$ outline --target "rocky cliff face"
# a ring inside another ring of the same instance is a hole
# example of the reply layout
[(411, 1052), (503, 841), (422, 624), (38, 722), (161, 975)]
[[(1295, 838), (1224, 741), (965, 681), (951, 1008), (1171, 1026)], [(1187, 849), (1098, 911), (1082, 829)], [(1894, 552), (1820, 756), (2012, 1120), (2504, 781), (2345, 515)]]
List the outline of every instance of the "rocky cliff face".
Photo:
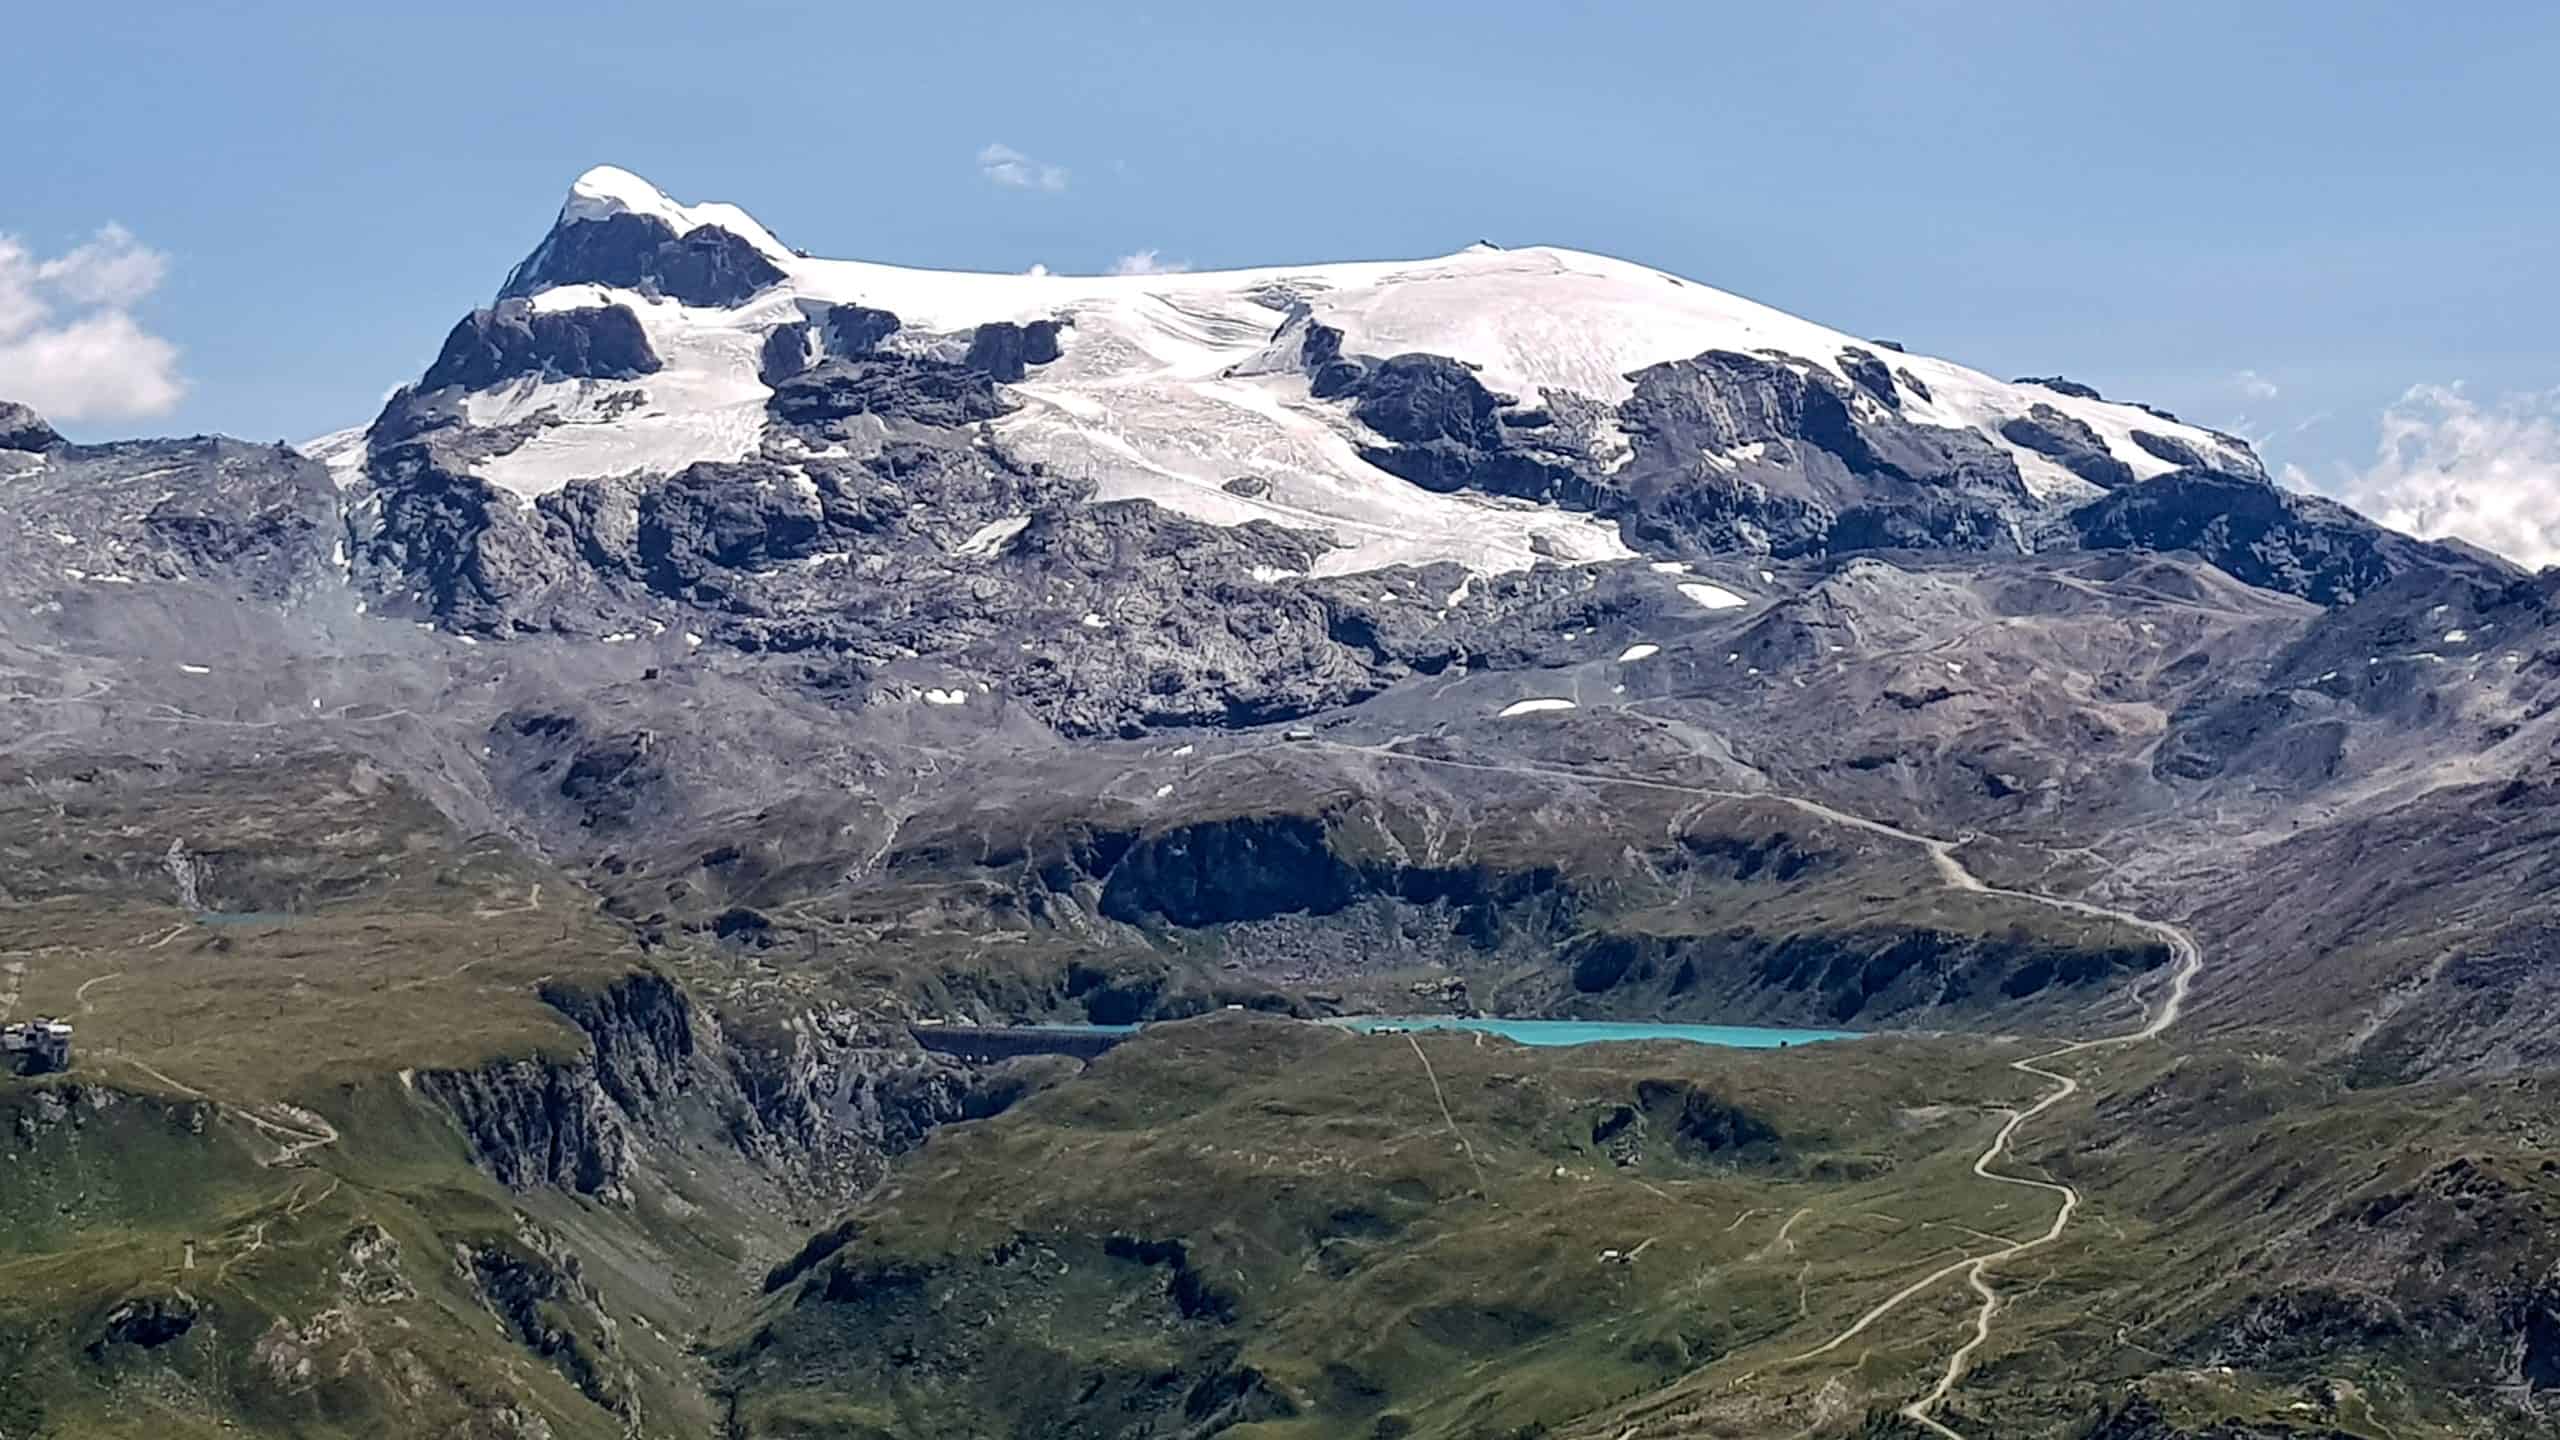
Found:
[(42, 417), (26, 405), (0, 400), (0, 449), (31, 453), (39, 453), (64, 443), (62, 439)]
[(552, 1186), (626, 1206), (653, 1150), (709, 1143), (748, 1163), (810, 1213), (825, 1213), (875, 1183), (889, 1158), (916, 1146), (937, 1125), (989, 1116), (1076, 1068), (1072, 1062), (972, 1066), (916, 1049), (900, 1028), (827, 1007), (801, 1013), (776, 1026), (729, 1035), (672, 980), (655, 972), (638, 972), (602, 990), (547, 989), (543, 998), (584, 1033), (589, 1049), (579, 1057), (511, 1059), (469, 1071), (422, 1072), (415, 1083), (451, 1111), (483, 1169), (512, 1189)]
[(520, 379), (632, 379), (658, 371), (662, 365), (633, 311), (622, 305), (537, 311), (521, 300), (474, 311), (450, 332), (438, 357), (419, 382), (420, 390), (481, 389)]
[(415, 1079), (420, 1088), (452, 1112), (480, 1165), (502, 1183), (518, 1190), (546, 1184), (626, 1204), (634, 1161), (630, 1117), (606, 1095), (591, 1060), (524, 1059), (502, 1062), (474, 1070), (421, 1072)]
[(336, 553), (344, 538), (339, 494), (322, 466), (287, 447), (251, 445), (214, 437), (87, 446), (65, 444), (21, 406), (15, 419), (0, 413), (0, 427), (16, 437), (0, 442), (0, 585), (29, 605), (46, 596), (92, 594), (95, 588), (202, 584), (247, 594), (266, 606), (288, 604), (337, 584)]
[(594, 284), (663, 295), (689, 305), (725, 306), (738, 304), (782, 278), (782, 272), (749, 241), (724, 227), (700, 226), (680, 235), (672, 225), (658, 216), (627, 213), (595, 217), (565, 218), (513, 273), (501, 290), (502, 299), (527, 296), (557, 285)]
[(2418, 541), (2383, 529), (2325, 498), (2281, 490), (2243, 477), (2190, 468), (2119, 489), (2071, 513), (2066, 519), (2073, 542), (2090, 549), (2191, 550), (2245, 582), (2328, 605), (2345, 604), (2403, 574), (2419, 571), (2487, 577), (2513, 574), (2505, 563), (2455, 543)]

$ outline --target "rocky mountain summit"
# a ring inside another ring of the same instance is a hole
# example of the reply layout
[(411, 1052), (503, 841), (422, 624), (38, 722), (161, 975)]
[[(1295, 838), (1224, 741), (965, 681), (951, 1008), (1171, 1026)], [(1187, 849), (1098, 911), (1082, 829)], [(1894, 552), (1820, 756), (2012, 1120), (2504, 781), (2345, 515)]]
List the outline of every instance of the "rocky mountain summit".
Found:
[[(549, 230), (371, 421), (296, 449), (210, 437), (73, 444), (20, 405), (0, 417), (0, 1010), (72, 1018), (82, 1064), (0, 1098), (10, 1121), (0, 1271), (39, 1300), (0, 1308), (0, 1434), (109, 1433), (162, 1398), (283, 1434), (377, 1421), (494, 1434), (1882, 1433), (1952, 1343), (1897, 1311), (1888, 1348), (1806, 1352), (1972, 1237), (2022, 1238), (2029, 1196), (1979, 1194), (1981, 1148), (2023, 1107), (2018, 1034), (2115, 1035), (2180, 985), (2174, 1036), (2096, 1052), (2006, 1159), (2071, 1184), (2121, 1247), (2056, 1240), (2049, 1287), (2003, 1286), (2000, 1338), (1965, 1383), (1995, 1434), (2545, 1434), (2559, 1255), (2535, 1224), (2560, 1147), (2528, 1099), (2554, 1061), (2550, 858), (2560, 800), (2560, 610), (2552, 579), (2274, 485), (2244, 442), (2057, 376), (2006, 381), (1618, 260), (1552, 248), (1162, 276), (967, 275), (811, 257), (748, 217), (603, 168), (580, 178)], [(1630, 1051), (1588, 1065), (1472, 1042), (1373, 1043), (1300, 1021), (1369, 1012), (1855, 1027), (1868, 1039), (1746, 1061)], [(923, 1042), (944, 1022), (1157, 1024), (1112, 1053), (977, 1064)]]

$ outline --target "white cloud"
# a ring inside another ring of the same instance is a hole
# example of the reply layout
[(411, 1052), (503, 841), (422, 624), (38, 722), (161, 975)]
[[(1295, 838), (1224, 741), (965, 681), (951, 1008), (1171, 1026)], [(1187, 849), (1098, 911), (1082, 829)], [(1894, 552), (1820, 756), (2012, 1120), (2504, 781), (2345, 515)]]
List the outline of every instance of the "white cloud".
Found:
[(37, 268), (37, 278), (74, 303), (122, 308), (136, 304), (155, 290), (167, 272), (166, 256), (141, 245), (125, 227), (111, 222), (100, 229), (90, 241), (57, 258), (42, 262)]
[[(2534, 567), (2560, 563), (2560, 390), (2510, 395), (2486, 404), (2473, 400), (2458, 383), (2415, 385), (2383, 414), (2375, 463), (2322, 488), (2387, 526), (2426, 538), (2459, 537)], [(2310, 479), (2295, 467), (2286, 467), (2289, 483)]]
[(2244, 395), (2252, 401), (2265, 401), (2277, 398), (2281, 393), (2281, 387), (2250, 369), (2243, 369), (2231, 376), (2231, 382)]
[(1069, 173), (1064, 167), (1035, 161), (1030, 157), (999, 141), (987, 145), (978, 152), (976, 161), (981, 174), (992, 183), (1009, 188), (1034, 188), (1054, 193), (1068, 188)]
[(38, 260), (18, 238), (0, 233), (0, 398), (22, 402), (53, 419), (132, 418), (164, 413), (176, 406), (187, 388), (177, 372), (177, 347), (144, 329), (129, 312), (164, 279), (168, 261), (119, 225), (108, 224), (85, 243), (57, 257)]
[(1151, 275), (1184, 273), (1190, 269), (1188, 262), (1163, 260), (1155, 248), (1147, 248), (1123, 256), (1114, 261), (1110, 273), (1117, 275)]

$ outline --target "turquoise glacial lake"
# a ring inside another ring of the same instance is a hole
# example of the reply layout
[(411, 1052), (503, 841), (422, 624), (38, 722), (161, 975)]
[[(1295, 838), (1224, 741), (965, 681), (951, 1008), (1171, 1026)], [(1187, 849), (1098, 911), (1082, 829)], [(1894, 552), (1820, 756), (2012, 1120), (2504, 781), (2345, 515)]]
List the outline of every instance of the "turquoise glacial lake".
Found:
[(1857, 1032), (1669, 1023), (1502, 1019), (1498, 1018), (1359, 1016), (1328, 1021), (1365, 1034), (1387, 1030), (1461, 1030), (1495, 1035), (1531, 1046), (1573, 1046), (1599, 1043), (1670, 1040), (1731, 1048), (1762, 1049), (1857, 1038)]

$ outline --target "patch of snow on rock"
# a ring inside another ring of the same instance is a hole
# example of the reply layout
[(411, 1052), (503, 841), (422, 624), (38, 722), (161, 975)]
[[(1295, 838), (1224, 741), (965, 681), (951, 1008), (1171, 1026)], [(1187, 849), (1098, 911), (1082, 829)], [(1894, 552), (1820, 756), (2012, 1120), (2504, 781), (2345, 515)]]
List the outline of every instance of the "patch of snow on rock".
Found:
[(1519, 700), (1508, 705), (1498, 712), (1497, 718), (1508, 718), (1535, 713), (1572, 710), (1578, 707), (1575, 701), (1562, 698), (1546, 697)]
[(1618, 657), (1618, 663), (1629, 663), (1646, 659), (1659, 653), (1660, 646), (1652, 643), (1640, 643), (1628, 646)]
[(988, 556), (998, 553), (1002, 547), (1028, 525), (1030, 516), (1014, 516), (993, 522), (980, 528), (958, 547), (956, 553), (965, 556)]
[(1681, 584), (1678, 588), (1682, 594), (1707, 610), (1720, 610), (1744, 606), (1749, 602), (1743, 597), (1718, 585), (1698, 582)]

